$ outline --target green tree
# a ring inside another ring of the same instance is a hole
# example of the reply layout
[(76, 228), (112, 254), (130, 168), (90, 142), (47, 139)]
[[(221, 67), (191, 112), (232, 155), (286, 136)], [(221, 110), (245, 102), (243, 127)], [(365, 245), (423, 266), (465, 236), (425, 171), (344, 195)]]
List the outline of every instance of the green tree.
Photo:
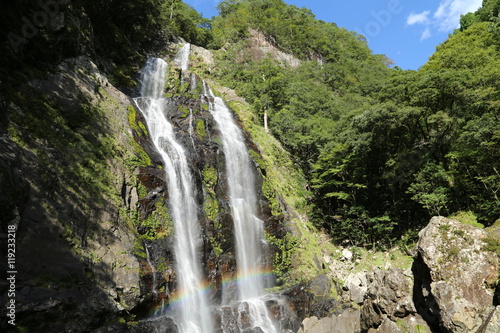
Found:
[(448, 205), (450, 198), (448, 183), (448, 176), (445, 169), (442, 166), (429, 162), (416, 174), (414, 182), (408, 187), (408, 192), (414, 195), (411, 198), (421, 204), (424, 208), (428, 210), (430, 215), (441, 215), (441, 213), (448, 212)]

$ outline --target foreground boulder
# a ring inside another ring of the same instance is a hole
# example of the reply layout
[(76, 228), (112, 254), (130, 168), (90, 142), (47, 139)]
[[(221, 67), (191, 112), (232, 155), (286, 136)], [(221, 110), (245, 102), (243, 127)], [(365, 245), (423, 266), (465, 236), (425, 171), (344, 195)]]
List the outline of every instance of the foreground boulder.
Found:
[(456, 332), (499, 332), (494, 329), (499, 327), (499, 309), (494, 307), (494, 290), (498, 277), (498, 258), (495, 253), (484, 251), (484, 240), (487, 235), (487, 231), (443, 217), (434, 217), (426, 228), (419, 233), (419, 238), (413, 270), (415, 279), (414, 294), (413, 298), (418, 311), (427, 322), (433, 327), (433, 331)]
[(303, 321), (302, 326), (298, 333), (327, 333), (360, 332), (360, 311), (353, 309), (347, 309), (347, 310), (338, 315), (334, 315), (320, 319), (314, 316), (307, 318)]

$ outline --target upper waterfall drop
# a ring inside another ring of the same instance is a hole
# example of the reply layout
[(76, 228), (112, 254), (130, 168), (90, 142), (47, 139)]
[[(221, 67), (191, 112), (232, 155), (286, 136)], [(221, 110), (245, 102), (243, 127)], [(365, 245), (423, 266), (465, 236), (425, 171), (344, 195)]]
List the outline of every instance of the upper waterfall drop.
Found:
[(174, 60), (181, 69), (181, 70), (185, 71), (189, 69), (189, 59), (191, 48), (191, 44), (189, 43), (185, 43), (179, 50)]
[(140, 91), (143, 98), (148, 98), (152, 100), (157, 100), (162, 97), (165, 86), (165, 81), (167, 70), (167, 64), (164, 60), (157, 58), (149, 58), (144, 66), (141, 71), (141, 87)]
[(173, 127), (165, 115), (165, 111), (168, 100), (162, 97), (165, 84), (167, 65), (162, 59), (153, 58), (148, 60), (141, 72), (141, 98), (133, 99), (146, 120), (147, 125), (151, 139), (162, 159), (164, 165), (169, 195), (169, 211), (175, 228), (175, 258), (178, 284), (177, 289), (180, 299), (178, 307), (173, 310), (171, 314), (181, 333), (213, 333), (213, 326), (211, 319), (209, 303), (203, 291), (204, 286), (200, 258), (200, 251), (202, 247), (202, 241), (198, 216), (198, 207), (195, 197), (194, 184), (184, 148), (176, 139)]

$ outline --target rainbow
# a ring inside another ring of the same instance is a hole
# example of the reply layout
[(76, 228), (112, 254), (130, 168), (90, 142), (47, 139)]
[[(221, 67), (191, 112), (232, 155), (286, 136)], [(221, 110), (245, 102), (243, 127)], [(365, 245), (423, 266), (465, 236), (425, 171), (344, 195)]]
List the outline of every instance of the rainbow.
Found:
[(236, 277), (224, 278), (222, 282), (222, 287), (223, 289), (229, 286), (242, 284), (244, 282), (259, 280), (274, 280), (274, 275), (271, 268), (260, 268), (262, 269), (252, 271), (246, 274), (237, 274)]
[[(193, 296), (193, 293), (180, 290), (170, 295), (169, 301), (154, 307), (149, 311), (149, 317), (155, 317), (171, 313), (181, 306), (188, 299)], [(274, 281), (274, 274), (270, 268), (264, 268), (262, 269), (253, 271), (248, 274), (239, 274), (234, 277), (225, 277), (222, 281), (222, 289), (224, 289), (234, 285), (239, 285), (244, 282), (260, 279), (266, 281)], [(211, 293), (212, 289), (210, 285), (207, 281), (203, 281), (197, 288), (195, 293), (200, 294), (204, 294), (206, 295)]]

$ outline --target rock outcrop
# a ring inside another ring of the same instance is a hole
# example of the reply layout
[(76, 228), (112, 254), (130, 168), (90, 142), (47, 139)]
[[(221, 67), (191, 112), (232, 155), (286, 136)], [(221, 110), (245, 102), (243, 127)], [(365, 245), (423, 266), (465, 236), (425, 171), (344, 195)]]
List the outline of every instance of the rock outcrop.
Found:
[(399, 320), (410, 317), (415, 317), (416, 311), (412, 299), (412, 280), (410, 275), (399, 268), (391, 267), (388, 271), (378, 270), (367, 273), (368, 286), (361, 312), (362, 329), (365, 331), (371, 328), (376, 327), (389, 320), (395, 323)]
[(419, 238), (413, 271), (415, 277), (414, 298), (418, 311), (436, 330), (440, 329), (446, 332), (483, 332), (498, 326), (498, 310), (494, 305), (494, 289), (498, 280), (498, 257), (493, 253), (484, 250), (484, 240), (488, 233), (484, 230), (442, 217), (434, 217), (426, 228), (419, 233)]
[(253, 61), (258, 61), (268, 57), (277, 61), (281, 63), (289, 66), (294, 68), (300, 66), (300, 60), (290, 54), (284, 52), (278, 49), (269, 37), (258, 31), (253, 29), (249, 29), (249, 43), (248, 52), (252, 57)]

